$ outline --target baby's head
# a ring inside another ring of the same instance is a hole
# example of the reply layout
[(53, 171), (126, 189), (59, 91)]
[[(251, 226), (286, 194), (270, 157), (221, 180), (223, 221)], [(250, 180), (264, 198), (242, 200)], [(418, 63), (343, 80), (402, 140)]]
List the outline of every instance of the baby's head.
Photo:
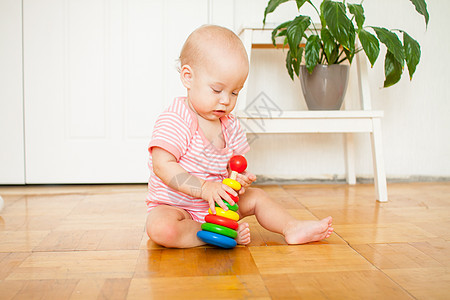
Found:
[(215, 115), (228, 114), (235, 107), (238, 92), (242, 89), (248, 74), (249, 68), (248, 56), (244, 47), (238, 36), (230, 30), (223, 27), (212, 25), (205, 25), (195, 30), (187, 39), (182, 49), (180, 56), (180, 61), (181, 65), (180, 72), (182, 83), (187, 88), (188, 94), (188, 101), (197, 113), (208, 119), (210, 118), (203, 115), (201, 111), (211, 109), (217, 112)]
[(179, 58), (181, 65), (189, 65), (192, 67), (204, 66), (212, 63), (221, 57), (214, 56), (220, 53), (220, 51), (230, 55), (234, 55), (238, 58), (242, 59), (248, 66), (248, 57), (242, 42), (236, 34), (230, 30), (226, 28), (214, 25), (203, 25), (191, 33), (183, 45)]

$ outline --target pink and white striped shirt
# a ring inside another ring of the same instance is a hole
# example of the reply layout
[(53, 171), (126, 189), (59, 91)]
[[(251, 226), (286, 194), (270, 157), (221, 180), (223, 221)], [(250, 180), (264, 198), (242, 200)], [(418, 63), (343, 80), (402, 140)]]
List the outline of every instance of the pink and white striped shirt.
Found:
[[(209, 206), (207, 202), (200, 198), (195, 198), (171, 188), (153, 173), (151, 150), (155, 146), (163, 148), (174, 156), (178, 162), (187, 172), (204, 180), (213, 181), (221, 181), (228, 176), (227, 166), (230, 158), (234, 155), (244, 155), (249, 149), (248, 142), (239, 122), (234, 116), (228, 115), (221, 118), (222, 131), (226, 146), (222, 149), (218, 149), (207, 140), (198, 124), (195, 113), (189, 107), (184, 96), (175, 99), (168, 109), (160, 115), (155, 124), (149, 148), (150, 157), (149, 159), (150, 177), (148, 185), (149, 191), (146, 200), (148, 211), (160, 204), (165, 204), (179, 207), (188, 211), (196, 221), (202, 222)], [(188, 178), (175, 178), (179, 183), (183, 183)]]

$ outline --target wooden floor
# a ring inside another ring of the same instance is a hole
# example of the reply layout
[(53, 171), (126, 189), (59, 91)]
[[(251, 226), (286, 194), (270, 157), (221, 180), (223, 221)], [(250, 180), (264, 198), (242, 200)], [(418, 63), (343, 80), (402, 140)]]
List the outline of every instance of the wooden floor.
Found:
[(5, 201), (5, 207), (0, 214), (0, 299), (187, 299), (216, 298), (239, 299), (245, 298), (281, 299), (450, 299), (450, 182), (434, 183), (401, 183), (388, 185), (390, 201), (386, 203), (375, 203), (373, 185), (311, 185), (261, 186), (293, 214), (302, 219), (316, 219), (333, 215), (335, 232), (327, 241), (298, 246), (287, 246), (281, 236), (268, 232), (258, 225), (254, 218), (250, 219), (252, 242), (248, 247), (239, 246), (231, 250), (204, 247), (182, 250), (162, 248), (150, 241), (144, 232), (146, 187), (141, 185), (26, 187), (0, 187), (0, 193)]

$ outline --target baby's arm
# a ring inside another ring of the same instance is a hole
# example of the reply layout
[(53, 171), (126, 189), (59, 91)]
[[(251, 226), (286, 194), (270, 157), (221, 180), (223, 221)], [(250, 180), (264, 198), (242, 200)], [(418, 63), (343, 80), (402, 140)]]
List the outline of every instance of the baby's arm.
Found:
[(228, 210), (222, 199), (234, 206), (234, 203), (230, 196), (226, 193), (228, 192), (233, 195), (237, 195), (233, 189), (219, 182), (206, 181), (188, 173), (184, 168), (179, 165), (175, 157), (167, 151), (158, 147), (152, 147), (152, 157), (153, 171), (165, 184), (174, 189), (196, 198), (201, 198), (208, 202), (212, 212), (215, 213), (215, 202), (217, 202), (219, 206), (225, 210)]

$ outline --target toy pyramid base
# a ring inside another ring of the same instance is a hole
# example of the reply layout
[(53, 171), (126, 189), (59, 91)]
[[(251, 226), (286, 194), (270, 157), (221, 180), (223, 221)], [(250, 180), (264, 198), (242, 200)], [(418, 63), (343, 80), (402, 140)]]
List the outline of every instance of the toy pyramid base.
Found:
[(233, 239), (229, 237), (219, 234), (212, 232), (202, 230), (197, 232), (197, 236), (203, 241), (206, 243), (227, 249), (234, 248), (237, 244), (237, 242)]

